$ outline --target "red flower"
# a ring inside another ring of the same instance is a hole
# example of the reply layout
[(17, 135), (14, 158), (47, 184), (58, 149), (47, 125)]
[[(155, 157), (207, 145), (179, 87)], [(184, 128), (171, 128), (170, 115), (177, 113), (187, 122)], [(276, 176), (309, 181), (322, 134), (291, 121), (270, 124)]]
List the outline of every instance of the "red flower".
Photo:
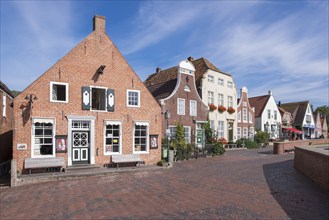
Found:
[(227, 144), (228, 143), (226, 139), (225, 138), (221, 138), (217, 140), (219, 141), (217, 142), (221, 142), (223, 144)]
[(209, 104), (209, 107), (211, 111), (213, 111), (217, 109), (217, 108), (214, 104), (210, 103), (212, 104)]
[(221, 105), (222, 106), (218, 106), (218, 110), (219, 112), (223, 112), (226, 111), (226, 107), (225, 107)]
[(231, 114), (235, 112), (235, 109), (232, 107), (230, 107), (226, 110)]

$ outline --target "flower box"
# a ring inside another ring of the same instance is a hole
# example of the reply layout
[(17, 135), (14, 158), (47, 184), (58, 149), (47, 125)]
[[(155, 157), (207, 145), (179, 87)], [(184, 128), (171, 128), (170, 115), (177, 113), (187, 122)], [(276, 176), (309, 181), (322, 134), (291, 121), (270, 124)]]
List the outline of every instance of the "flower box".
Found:
[(232, 107), (230, 107), (226, 110), (231, 114), (235, 112), (235, 109)]
[(210, 111), (213, 111), (217, 109), (217, 108), (214, 104), (210, 104), (208, 105), (210, 109)]
[(227, 110), (226, 107), (222, 106), (218, 106), (218, 108), (217, 108), (219, 112), (223, 112)]

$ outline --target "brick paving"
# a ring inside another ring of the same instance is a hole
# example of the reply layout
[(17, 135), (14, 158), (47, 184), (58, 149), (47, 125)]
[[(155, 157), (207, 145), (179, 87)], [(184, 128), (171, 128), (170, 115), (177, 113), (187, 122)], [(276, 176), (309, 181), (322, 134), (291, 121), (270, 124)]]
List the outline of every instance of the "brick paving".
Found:
[(91, 177), (80, 179), (43, 183), (13, 188), (0, 188), (1, 196), (0, 219), (329, 219), (329, 193), (294, 169), (293, 164), (293, 153), (281, 155), (273, 155), (270, 148), (256, 150), (237, 150), (227, 151), (224, 156), (194, 159), (176, 163), (173, 168), (154, 170), (132, 173), (124, 173)]

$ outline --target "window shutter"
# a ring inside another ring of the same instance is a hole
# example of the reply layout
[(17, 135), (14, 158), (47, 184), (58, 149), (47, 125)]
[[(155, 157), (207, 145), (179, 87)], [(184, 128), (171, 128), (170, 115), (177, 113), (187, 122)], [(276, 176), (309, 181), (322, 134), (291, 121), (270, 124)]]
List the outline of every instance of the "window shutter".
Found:
[(91, 91), (90, 87), (82, 87), (82, 110), (90, 110), (91, 105), (90, 101), (91, 99), (90, 95), (91, 97)]
[(115, 99), (114, 90), (111, 89), (107, 89), (107, 111), (112, 112), (114, 112), (115, 108)]

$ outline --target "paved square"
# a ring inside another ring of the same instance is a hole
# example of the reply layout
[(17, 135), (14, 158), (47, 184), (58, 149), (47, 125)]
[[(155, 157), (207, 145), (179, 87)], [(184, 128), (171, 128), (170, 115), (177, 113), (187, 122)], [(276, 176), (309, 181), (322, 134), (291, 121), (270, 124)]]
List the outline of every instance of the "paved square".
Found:
[(13, 188), (1, 189), (1, 207), (0, 219), (158, 219), (329, 219), (329, 193), (294, 169), (293, 164), (294, 153), (275, 155), (271, 154), (271, 147), (255, 150), (237, 150), (227, 151), (224, 156), (201, 158), (175, 163), (174, 168), (161, 170), (130, 173), (114, 174), (107, 176), (90, 177), (77, 180), (71, 180), (43, 183)]

